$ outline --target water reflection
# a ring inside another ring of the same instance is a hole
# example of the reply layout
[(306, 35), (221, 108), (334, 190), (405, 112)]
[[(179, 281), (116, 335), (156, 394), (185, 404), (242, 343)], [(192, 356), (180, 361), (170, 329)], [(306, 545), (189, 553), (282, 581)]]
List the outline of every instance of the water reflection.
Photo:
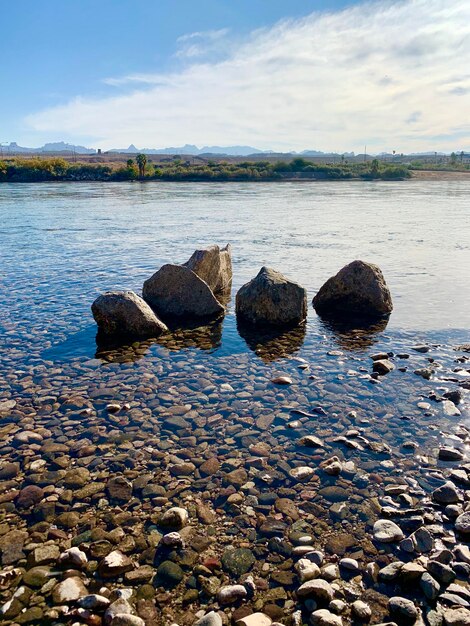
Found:
[(203, 326), (197, 326), (195, 321), (191, 326), (186, 325), (184, 328), (176, 327), (158, 337), (139, 341), (131, 341), (127, 338), (111, 338), (104, 337), (98, 333), (96, 337), (97, 347), (95, 357), (110, 362), (120, 363), (136, 361), (144, 357), (152, 345), (157, 345), (170, 351), (178, 351), (193, 348), (206, 352), (211, 352), (220, 347), (222, 340), (222, 320), (220, 319)]
[(302, 324), (292, 329), (285, 330), (275, 329), (260, 329), (237, 321), (237, 329), (239, 334), (245, 341), (249, 348), (259, 356), (264, 362), (270, 362), (287, 357), (300, 349), (304, 343), (306, 332), (306, 323)]
[(350, 351), (363, 351), (369, 348), (379, 341), (380, 335), (385, 329), (389, 321), (388, 317), (378, 319), (372, 321), (369, 319), (353, 317), (336, 317), (332, 316), (326, 317), (318, 316), (321, 325), (336, 342), (340, 348)]

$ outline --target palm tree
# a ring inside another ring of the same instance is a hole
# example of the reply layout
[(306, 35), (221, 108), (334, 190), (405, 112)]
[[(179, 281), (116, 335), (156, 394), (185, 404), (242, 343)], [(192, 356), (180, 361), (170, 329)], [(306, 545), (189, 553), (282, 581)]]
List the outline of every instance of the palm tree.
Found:
[(138, 165), (139, 171), (139, 177), (142, 178), (145, 176), (145, 170), (147, 162), (147, 158), (145, 154), (139, 153), (136, 157), (136, 161)]

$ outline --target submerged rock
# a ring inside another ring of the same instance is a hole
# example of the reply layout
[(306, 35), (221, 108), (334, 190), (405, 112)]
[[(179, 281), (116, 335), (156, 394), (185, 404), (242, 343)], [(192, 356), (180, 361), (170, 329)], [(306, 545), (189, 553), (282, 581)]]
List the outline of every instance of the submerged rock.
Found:
[(298, 284), (289, 280), (280, 273), (270, 268), (262, 267), (257, 276), (241, 287), (236, 296), (236, 312), (240, 321), (250, 324), (259, 325), (264, 324), (272, 326), (284, 326), (297, 325), (306, 319), (307, 313), (307, 297), (306, 290)]
[(99, 332), (105, 336), (112, 336), (121, 335), (145, 338), (158, 336), (168, 329), (155, 314), (146, 302), (132, 291), (112, 291), (99, 296), (93, 303), (91, 307), (94, 319), (98, 325)]
[(378, 317), (390, 314), (393, 308), (391, 295), (381, 271), (376, 265), (358, 260), (356, 260), (344, 267), (324, 284), (313, 299), (313, 305), (318, 314), (350, 314), (359, 316)]
[(210, 318), (222, 316), (225, 310), (218, 301), (208, 284), (189, 268), (181, 265), (165, 264), (153, 276), (144, 282), (143, 289), (143, 297), (163, 319), (180, 318)]
[(222, 293), (226, 292), (230, 289), (232, 281), (232, 272), (231, 247), (228, 243), (226, 247), (221, 249), (218, 245), (212, 245), (205, 249), (196, 250), (185, 264), (183, 265), (191, 270), (207, 283), (214, 293)]

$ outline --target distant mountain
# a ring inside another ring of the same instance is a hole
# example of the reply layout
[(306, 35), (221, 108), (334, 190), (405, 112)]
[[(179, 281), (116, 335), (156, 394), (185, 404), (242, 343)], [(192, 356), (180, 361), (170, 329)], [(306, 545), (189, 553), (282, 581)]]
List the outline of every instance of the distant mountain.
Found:
[(78, 154), (95, 154), (96, 150), (91, 148), (70, 144), (63, 142), (47, 143), (43, 146), (38, 148), (31, 148), (19, 146), (16, 142), (10, 142), (10, 144), (2, 146), (2, 149), (6, 154), (11, 153), (19, 153), (32, 154), (37, 153), (52, 152), (56, 153), (61, 152), (68, 152), (66, 153), (74, 152)]
[(248, 146), (229, 146), (225, 147), (217, 146), (205, 146), (199, 149), (196, 145), (188, 144), (178, 147), (171, 147), (158, 149), (150, 148), (146, 148), (138, 149), (135, 145), (131, 144), (128, 148), (122, 149), (112, 149), (107, 152), (112, 153), (120, 153), (135, 154), (140, 152), (147, 154), (167, 154), (172, 155), (177, 154), (198, 156), (203, 154), (205, 155), (212, 154), (236, 156), (247, 156), (253, 154), (260, 154), (264, 151)]

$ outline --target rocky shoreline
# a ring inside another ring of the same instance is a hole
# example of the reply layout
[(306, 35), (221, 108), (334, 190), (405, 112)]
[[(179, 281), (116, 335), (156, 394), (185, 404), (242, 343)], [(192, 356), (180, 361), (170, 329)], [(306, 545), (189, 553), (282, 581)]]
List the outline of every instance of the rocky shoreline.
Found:
[(34, 357), (28, 364), (15, 362), (15, 350), (6, 360), (5, 392), (0, 403), (0, 484), (1, 620), (6, 624), (211, 625), (267, 626), (271, 624), (337, 626), (353, 623), (425, 623), (431, 626), (464, 626), (470, 623), (468, 578), (470, 573), (469, 530), (470, 465), (466, 457), (470, 430), (460, 421), (468, 388), (468, 354), (443, 345), (412, 345), (407, 339), (380, 353), (368, 348), (361, 353), (327, 347), (286, 358), (281, 369), (266, 353), (254, 360), (247, 354), (200, 360), (196, 350), (178, 351), (178, 342), (188, 345), (188, 335), (175, 335), (143, 358), (152, 340), (102, 352), (101, 359), (73, 360), (62, 365)]

